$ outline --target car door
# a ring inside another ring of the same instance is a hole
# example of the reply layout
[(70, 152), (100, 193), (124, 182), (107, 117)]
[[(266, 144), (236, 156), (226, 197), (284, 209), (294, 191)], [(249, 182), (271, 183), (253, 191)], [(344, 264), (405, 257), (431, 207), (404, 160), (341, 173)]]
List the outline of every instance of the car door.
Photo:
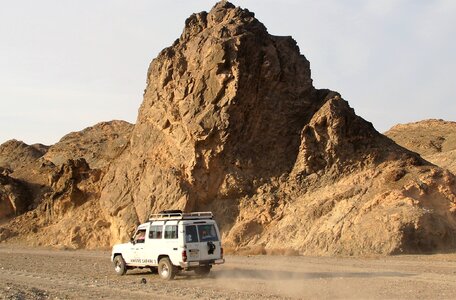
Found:
[(215, 224), (211, 223), (205, 224), (198, 224), (197, 227), (198, 236), (199, 244), (198, 242), (199, 254), (199, 259), (203, 261), (210, 260), (219, 259), (221, 256), (221, 244), (219, 238), (219, 234)]
[(199, 244), (197, 226), (188, 224), (189, 225), (185, 225), (185, 231), (184, 229), (185, 237), (185, 243), (187, 250), (187, 258), (189, 262), (195, 261), (199, 261), (200, 259), (200, 248)]
[(178, 251), (182, 248), (179, 247), (179, 242), (178, 223), (175, 221), (170, 221), (172, 222), (167, 222), (164, 227), (164, 237), (163, 244), (166, 249), (169, 256), (173, 264), (177, 265), (181, 259), (182, 257), (182, 251)]
[(142, 260), (144, 259), (144, 254), (146, 239), (146, 235), (147, 231), (146, 228), (139, 228), (134, 237), (134, 243), (133, 241), (132, 254), (133, 258), (131, 260), (132, 265), (139, 266), (143, 265), (146, 263)]
[(144, 254), (148, 261), (148, 265), (154, 265), (154, 266), (158, 265), (158, 259), (159, 255), (163, 254), (164, 249), (163, 248), (163, 221), (155, 221), (150, 225), (148, 238), (147, 243)]
[(221, 244), (219, 238), (219, 233), (215, 224), (207, 222), (195, 222), (194, 224), (185, 226), (185, 242), (187, 247), (188, 261), (208, 261), (218, 259), (221, 257)]

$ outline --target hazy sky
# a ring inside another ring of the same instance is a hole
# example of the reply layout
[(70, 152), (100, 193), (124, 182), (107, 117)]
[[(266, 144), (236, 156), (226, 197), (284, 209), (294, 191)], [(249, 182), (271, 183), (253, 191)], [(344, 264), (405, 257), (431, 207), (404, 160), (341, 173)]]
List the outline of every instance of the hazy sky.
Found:
[[(185, 20), (191, 13), (211, 9), (216, 1), (182, 0), (154, 1), (150, 0), (118, 1), (21, 0), (9, 1), (0, 0), (0, 143), (13, 138), (32, 143), (53, 144), (70, 131), (77, 131), (102, 121), (121, 119), (134, 123), (145, 86), (146, 74), (149, 63), (163, 48), (169, 46), (182, 32)], [(456, 120), (456, 0), (348, 0), (344, 1), (262, 0), (234, 0), (234, 4), (251, 10), (273, 35), (293, 35), (305, 57), (310, 60), (314, 85), (318, 88), (328, 88), (340, 92), (360, 116), (372, 122), (379, 132), (385, 131), (395, 124), (430, 118)]]

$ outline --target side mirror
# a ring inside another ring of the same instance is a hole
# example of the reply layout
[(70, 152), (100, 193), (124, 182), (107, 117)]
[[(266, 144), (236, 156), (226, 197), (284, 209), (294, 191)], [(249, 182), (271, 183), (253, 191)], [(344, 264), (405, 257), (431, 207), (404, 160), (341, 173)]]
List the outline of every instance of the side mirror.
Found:
[(135, 242), (135, 241), (133, 237), (132, 238), (131, 236), (130, 241), (134, 246)]

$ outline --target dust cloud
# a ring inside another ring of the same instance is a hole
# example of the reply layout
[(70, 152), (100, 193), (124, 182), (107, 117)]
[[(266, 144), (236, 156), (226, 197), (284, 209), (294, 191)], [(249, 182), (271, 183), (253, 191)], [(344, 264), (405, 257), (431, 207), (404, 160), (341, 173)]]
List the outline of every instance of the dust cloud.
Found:
[[(259, 292), (270, 297), (287, 298), (313, 298), (317, 295), (326, 298), (356, 298), (361, 299), (372, 298), (376, 291), (372, 290), (367, 282), (382, 278), (397, 277), (397, 278), (410, 276), (410, 274), (394, 271), (357, 271), (348, 266), (341, 266), (337, 264), (337, 259), (327, 258), (315, 258), (310, 260), (314, 262), (302, 264), (310, 258), (295, 257), (259, 256), (255, 257), (235, 257), (242, 261), (234, 266), (228, 261), (226, 267), (220, 270), (214, 269), (213, 277), (217, 285), (232, 290), (247, 290), (253, 293)], [(323, 260), (334, 260), (334, 264), (323, 264), (318, 261)]]

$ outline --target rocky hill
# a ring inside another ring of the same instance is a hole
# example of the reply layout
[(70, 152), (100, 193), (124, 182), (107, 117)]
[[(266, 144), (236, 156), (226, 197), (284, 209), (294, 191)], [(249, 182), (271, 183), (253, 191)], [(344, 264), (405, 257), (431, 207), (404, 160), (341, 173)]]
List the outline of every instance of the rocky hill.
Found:
[[(85, 151), (75, 151), (75, 156), (59, 167), (45, 159), (52, 159), (48, 151), (40, 168), (51, 168), (45, 190), (35, 209), (13, 219), (5, 228), (11, 231), (11, 239), (42, 245), (63, 245), (74, 248), (107, 246), (127, 239), (136, 224), (146, 221), (149, 214), (163, 209), (212, 210), (221, 227), (225, 247), (235, 251), (243, 250), (265, 252), (282, 250), (315, 255), (341, 254), (346, 255), (411, 253), (448, 250), (456, 248), (456, 188), (454, 175), (435, 166), (376, 131), (370, 123), (359, 117), (339, 93), (315, 88), (312, 83), (310, 65), (291, 37), (272, 36), (250, 11), (223, 1), (216, 4), (209, 13), (203, 12), (190, 16), (180, 37), (153, 60), (149, 67), (143, 103), (128, 142), (122, 141), (114, 156), (101, 153), (110, 148), (102, 146), (87, 157)], [(94, 160), (104, 157), (103, 169), (87, 162), (93, 156)], [(81, 137), (74, 135), (67, 144), (80, 143)], [(57, 235), (64, 228), (69, 235)]]
[(48, 147), (40, 144), (28, 145), (21, 141), (14, 140), (10, 140), (0, 145), (0, 167), (8, 170), (11, 172), (21, 167), (32, 163), (44, 155), (47, 151)]
[(40, 144), (28, 145), (21, 141), (11, 140), (0, 145), (0, 221), (23, 213), (29, 209), (29, 205), (33, 202), (33, 196), (26, 182), (23, 181), (16, 176), (12, 175), (16, 171), (20, 170), (26, 166), (33, 164), (46, 153), (48, 147)]
[[(118, 155), (128, 144), (133, 125), (124, 121), (110, 121), (97, 124), (81, 131), (68, 134), (57, 143), (49, 147), (33, 145), (29, 146), (22, 142), (10, 141), (0, 145), (0, 162), (8, 162), (3, 164), (3, 177), (0, 177), (0, 206), (1, 210), (0, 219), (8, 219), (29, 210), (28, 214), (22, 215), (11, 221), (12, 230), (7, 230), (0, 234), (0, 241), (8, 236), (15, 236), (19, 239), (31, 239), (31, 244), (50, 245), (68, 245), (73, 247), (90, 246), (89, 241), (81, 245), (70, 237), (63, 240), (55, 239), (52, 235), (63, 236), (57, 233), (64, 228), (78, 228), (73, 219), (78, 215), (77, 208), (89, 199), (97, 199), (99, 196), (97, 183), (110, 160)], [(81, 211), (82, 215), (93, 214), (86, 219), (89, 224), (105, 224), (97, 221), (99, 210), (93, 211), (84, 207)], [(99, 245), (89, 234), (86, 238), (93, 240), (94, 247)], [(32, 157), (35, 148), (43, 150), (36, 155)], [(81, 216), (76, 224), (83, 224), (85, 219)], [(68, 224), (63, 225), (59, 223), (63, 219), (67, 220)], [(105, 234), (102, 230), (94, 230), (100, 235)], [(9, 166), (14, 166), (13, 170), (5, 168)], [(10, 145), (19, 145), (14, 148)], [(102, 245), (107, 244), (104, 240)]]
[(61, 165), (68, 160), (76, 157), (83, 158), (87, 161), (91, 168), (103, 168), (107, 166), (111, 160), (118, 156), (127, 145), (134, 125), (124, 121), (116, 120), (109, 122), (102, 122), (78, 132), (71, 133), (65, 136), (56, 144), (50, 147), (43, 159), (49, 160), (56, 165)]
[(449, 170), (456, 175), (456, 122), (432, 119), (413, 123), (396, 125), (384, 134), (392, 139), (397, 143), (402, 146), (418, 153), (427, 160), (441, 167)]

